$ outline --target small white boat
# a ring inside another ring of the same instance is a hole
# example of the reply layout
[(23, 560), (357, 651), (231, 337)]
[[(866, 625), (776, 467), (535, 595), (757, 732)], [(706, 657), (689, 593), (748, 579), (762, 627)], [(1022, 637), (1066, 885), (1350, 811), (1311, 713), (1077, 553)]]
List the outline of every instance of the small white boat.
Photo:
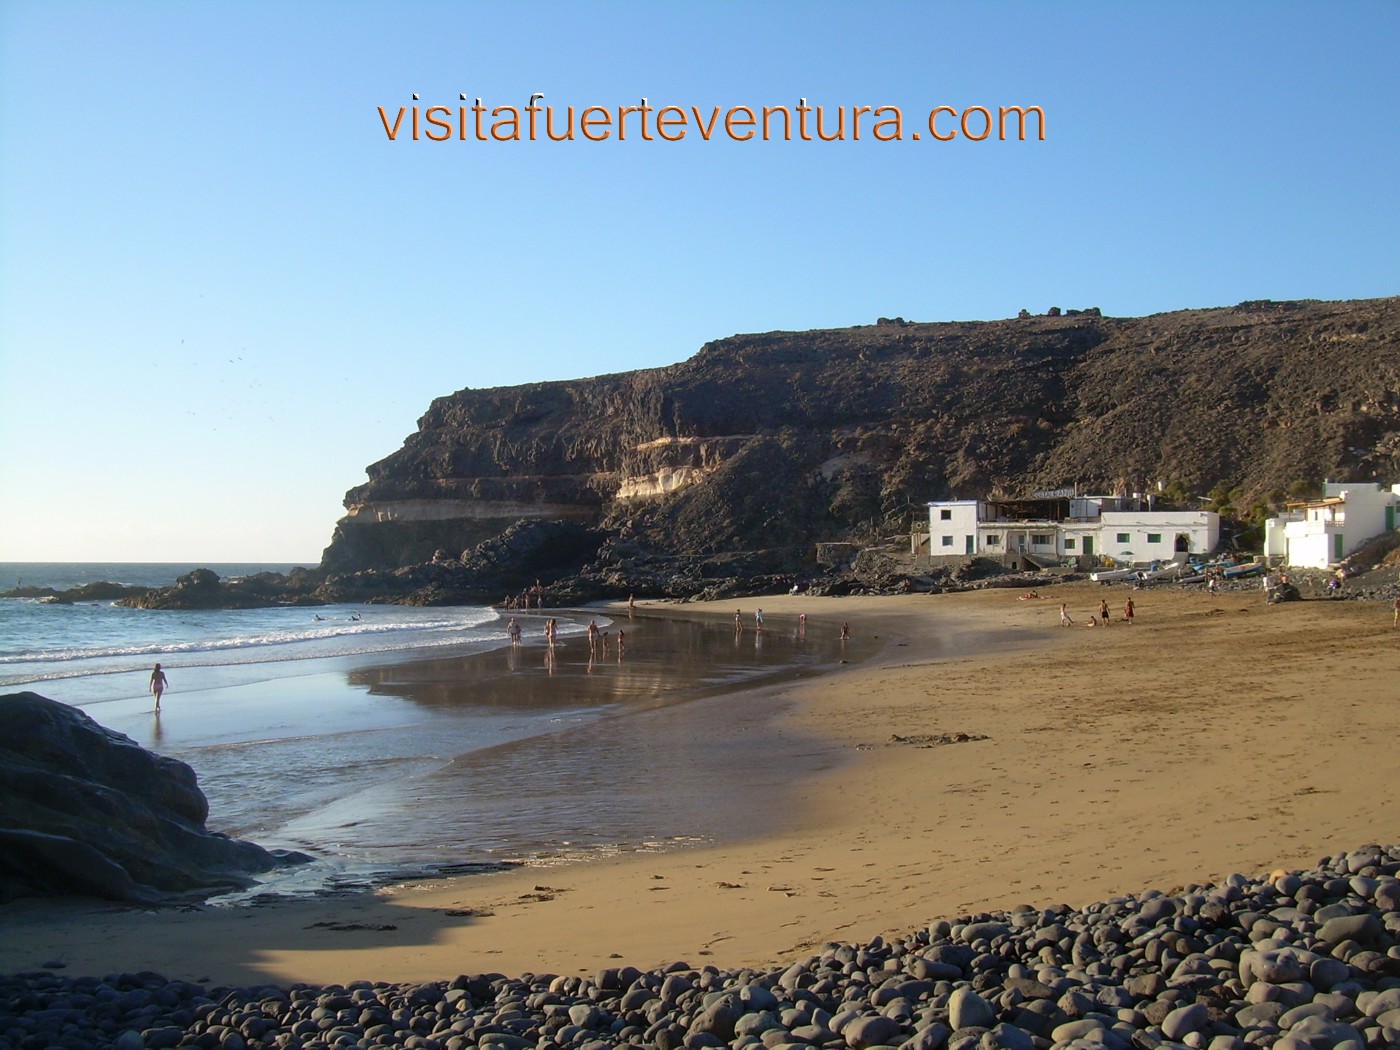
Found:
[(1129, 579), (1135, 577), (1139, 570), (1127, 568), (1090, 572), (1090, 579), (1094, 582), (1103, 583)]
[(1173, 561), (1160, 565), (1157, 569), (1145, 572), (1141, 578), (1145, 583), (1166, 578), (1177, 577), (1185, 568), (1185, 562)]

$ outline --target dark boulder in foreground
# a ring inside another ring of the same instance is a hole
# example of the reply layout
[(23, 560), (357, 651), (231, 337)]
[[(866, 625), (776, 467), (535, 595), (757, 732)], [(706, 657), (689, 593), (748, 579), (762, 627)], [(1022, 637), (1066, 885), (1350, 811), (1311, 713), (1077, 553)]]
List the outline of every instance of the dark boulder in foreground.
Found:
[(192, 769), (184, 763), (146, 751), (129, 738), (101, 726), (80, 710), (30, 692), (0, 696), (0, 901), (26, 896), (87, 896), (149, 903), (170, 896), (197, 896), (252, 884), (252, 875), (304, 858), (266, 851), (255, 844), (212, 833), (204, 827), (209, 808)]

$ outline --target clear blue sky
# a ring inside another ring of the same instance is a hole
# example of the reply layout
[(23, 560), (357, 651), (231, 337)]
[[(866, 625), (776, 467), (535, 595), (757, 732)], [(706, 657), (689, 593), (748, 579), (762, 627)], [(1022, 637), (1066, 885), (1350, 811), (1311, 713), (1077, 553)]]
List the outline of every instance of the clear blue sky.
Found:
[[(998, 318), (1059, 305), (1130, 315), (1264, 298), (1361, 298), (1400, 294), (1399, 4), (937, 3), (610, 4), (5, 2), (0, 5), (0, 560), (316, 560), (364, 467), (398, 448), (432, 398), (458, 389), (587, 376), (679, 362), (708, 340), (740, 332), (846, 326), (893, 314), (924, 321)], [(395, 113), (418, 92), (423, 106), (479, 97), (487, 107), (524, 105), (538, 91), (548, 105), (757, 106), (900, 106), (904, 142), (699, 141), (447, 142), (387, 140), (376, 107)], [(1045, 142), (911, 140), (933, 106), (1042, 106)]]

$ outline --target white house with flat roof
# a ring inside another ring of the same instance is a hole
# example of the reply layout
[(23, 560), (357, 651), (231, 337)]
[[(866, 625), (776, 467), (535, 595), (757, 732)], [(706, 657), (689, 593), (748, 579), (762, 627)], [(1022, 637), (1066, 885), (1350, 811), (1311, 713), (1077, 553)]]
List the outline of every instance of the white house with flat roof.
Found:
[(1400, 493), (1400, 484), (1387, 487), (1375, 482), (1353, 483), (1324, 482), (1322, 498), (1287, 503), (1284, 515), (1266, 520), (1265, 524), (1264, 555), (1295, 567), (1327, 568), (1340, 562), (1368, 540), (1396, 528)]
[(1046, 498), (931, 501), (929, 505), (929, 549), (931, 556), (949, 555), (994, 557), (1013, 567), (1056, 564), (1072, 560), (1087, 566), (1107, 560), (1141, 566), (1190, 554), (1208, 555), (1219, 542), (1219, 515), (1211, 511), (1156, 511), (1150, 498), (1109, 496), (1055, 496)]

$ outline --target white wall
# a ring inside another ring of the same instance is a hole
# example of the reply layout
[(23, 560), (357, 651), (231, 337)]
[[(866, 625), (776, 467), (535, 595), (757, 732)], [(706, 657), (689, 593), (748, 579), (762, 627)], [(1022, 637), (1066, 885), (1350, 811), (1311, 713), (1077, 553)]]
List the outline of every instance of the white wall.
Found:
[[(1097, 550), (1114, 558), (1141, 563), (1157, 560), (1168, 561), (1176, 556), (1175, 541), (1179, 534), (1187, 534), (1189, 552), (1195, 554), (1209, 554), (1219, 542), (1219, 515), (1208, 511), (1191, 511), (1121, 512), (1105, 511), (1102, 515)], [(1159, 537), (1156, 542), (1149, 542), (1151, 536)], [(1126, 542), (1119, 539), (1120, 534), (1127, 537)]]
[[(930, 556), (960, 555), (979, 552), (976, 543), (979, 500), (961, 500), (957, 501), (934, 501), (929, 503), (930, 540), (929, 549)], [(969, 537), (972, 541), (971, 551), (968, 546)]]
[[(1296, 508), (1286, 515), (1266, 521), (1264, 554), (1283, 558), (1287, 564), (1297, 567), (1326, 568), (1338, 562), (1336, 536), (1342, 536), (1342, 558), (1346, 557), (1368, 540), (1386, 531), (1388, 522), (1387, 507), (1400, 504), (1400, 486), (1385, 487), (1377, 483), (1350, 483), (1324, 482), (1323, 498), (1345, 500), (1345, 504)], [(1390, 521), (1399, 513), (1391, 512)]]
[[(1083, 555), (1085, 537), (1093, 538), (1093, 554), (1121, 558), (1123, 551), (1132, 551), (1130, 560), (1141, 563), (1173, 559), (1177, 534), (1186, 533), (1191, 554), (1207, 554), (1219, 543), (1219, 516), (1209, 511), (1104, 511), (1097, 524), (1038, 522), (979, 522), (981, 506), (977, 500), (937, 501), (929, 502), (930, 556), (960, 555), (972, 552), (996, 557), (1021, 550), (1037, 555), (1059, 557)], [(1066, 549), (1064, 540), (1072, 536), (1076, 541), (1073, 548)], [(1116, 540), (1119, 533), (1129, 536), (1125, 544)], [(986, 542), (991, 534), (999, 538), (997, 545)], [(1035, 536), (1047, 537), (1048, 542), (1034, 543)], [(1147, 542), (1150, 535), (1161, 537), (1156, 543)], [(970, 551), (967, 537), (974, 537)]]

